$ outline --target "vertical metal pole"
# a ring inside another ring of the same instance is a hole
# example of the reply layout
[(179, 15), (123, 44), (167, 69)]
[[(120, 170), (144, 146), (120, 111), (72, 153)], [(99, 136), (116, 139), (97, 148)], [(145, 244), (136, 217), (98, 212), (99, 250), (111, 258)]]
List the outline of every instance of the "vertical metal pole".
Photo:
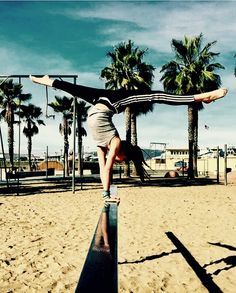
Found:
[[(81, 191), (83, 188), (83, 162), (84, 148), (82, 147), (82, 143), (81, 146), (81, 153), (79, 161), (80, 165), (80, 179)], [(78, 136), (79, 138), (79, 133)]]
[(206, 170), (205, 165), (205, 157), (203, 160), (203, 166), (204, 164), (203, 170), (204, 176), (206, 176), (206, 172), (205, 168)]
[[(72, 175), (72, 192), (75, 193), (75, 160), (76, 144), (76, 98), (74, 95), (73, 100), (73, 156)], [(74, 76), (74, 84), (76, 84), (76, 79)]]
[(65, 178), (66, 169), (65, 171), (66, 168), (65, 161), (65, 147), (64, 145), (63, 152), (63, 178)]
[(217, 146), (217, 184), (219, 184), (219, 146)]
[(209, 161), (207, 156), (207, 165), (206, 169), (207, 171), (206, 172), (208, 178), (209, 176), (209, 163), (208, 165)]
[(46, 178), (48, 178), (48, 145), (46, 148)]
[[(21, 124), (20, 113), (21, 99), (19, 102), (18, 116), (19, 114), (18, 127), (18, 132), (19, 130), (18, 137), (18, 173), (21, 171), (20, 170), (21, 164), (20, 160), (20, 156), (21, 150), (20, 151), (21, 142), (21, 138), (20, 134), (21, 130)], [(19, 173), (17, 177), (17, 180), (18, 186), (17, 191), (17, 195), (19, 195)], [(21, 77), (19, 77), (19, 84), (21, 84)]]
[(227, 144), (225, 144), (224, 149), (224, 157), (225, 167), (224, 170), (225, 168), (224, 173), (224, 185), (227, 185)]
[(164, 147), (165, 161), (165, 171), (166, 169), (167, 164), (166, 157), (167, 159), (166, 150), (166, 143), (164, 143)]
[[(20, 100), (18, 113), (19, 117), (18, 124), (19, 122), (19, 132), (18, 136), (19, 134), (18, 141), (18, 171), (20, 171), (20, 165), (21, 167), (20, 158), (21, 149), (20, 151), (21, 141), (21, 137), (20, 135), (21, 127), (20, 112), (21, 100)], [(21, 84), (21, 77), (19, 77), (19, 84)]]
[(3, 157), (4, 165), (6, 180), (7, 184), (7, 188), (9, 188), (9, 184), (8, 180), (7, 171), (6, 161), (4, 149), (3, 142), (1, 127), (1, 124), (0, 127), (0, 135), (1, 145)]

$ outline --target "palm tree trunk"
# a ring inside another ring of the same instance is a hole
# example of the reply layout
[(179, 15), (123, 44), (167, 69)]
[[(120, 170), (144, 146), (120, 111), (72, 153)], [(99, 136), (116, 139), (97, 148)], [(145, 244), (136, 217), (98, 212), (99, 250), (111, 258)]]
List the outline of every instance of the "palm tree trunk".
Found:
[[(125, 119), (126, 135), (126, 140), (127, 142), (131, 142), (131, 110), (130, 106), (129, 106), (125, 108)], [(130, 165), (128, 161), (125, 165), (124, 172), (124, 176), (126, 177), (130, 177)]]
[[(136, 115), (132, 110), (131, 115), (131, 144), (133, 145), (137, 145), (137, 119)], [(133, 168), (132, 173), (133, 176), (137, 176), (137, 173), (135, 168)]]
[(138, 144), (137, 137), (137, 117), (135, 113), (133, 112), (131, 112), (131, 144), (136, 146)]
[(83, 174), (83, 161), (82, 157), (83, 159), (82, 144), (82, 137), (80, 136), (78, 140), (78, 172), (81, 177)]
[(193, 156), (194, 150), (193, 152), (194, 141), (193, 124), (194, 124), (193, 119), (193, 108), (191, 104), (189, 107), (188, 105), (188, 131), (189, 149), (189, 159), (188, 174), (188, 178), (190, 179), (194, 179), (193, 164)]
[(68, 138), (65, 142), (64, 148), (65, 150), (65, 172), (66, 176), (69, 176), (69, 172), (68, 159)]
[(78, 134), (77, 132), (78, 138), (78, 173), (81, 177), (83, 174), (82, 157), (82, 135), (81, 130), (82, 126), (81, 119), (82, 119), (81, 116), (78, 112), (77, 110), (77, 128)]
[(28, 138), (28, 158), (29, 166), (29, 170), (32, 171), (32, 162), (31, 158), (32, 148), (32, 138), (30, 135)]
[(194, 107), (194, 113), (193, 111), (194, 117), (193, 134), (193, 142), (194, 140), (193, 147), (193, 167), (194, 177), (198, 177), (197, 163), (198, 155), (198, 109)]
[(64, 122), (65, 123), (64, 126), (65, 127), (64, 130), (64, 161), (65, 175), (68, 176), (69, 176), (68, 159), (68, 151), (69, 147), (68, 134), (68, 122), (66, 118)]
[(14, 169), (14, 130), (13, 121), (10, 121), (8, 124), (8, 140), (9, 154), (10, 162), (12, 170)]

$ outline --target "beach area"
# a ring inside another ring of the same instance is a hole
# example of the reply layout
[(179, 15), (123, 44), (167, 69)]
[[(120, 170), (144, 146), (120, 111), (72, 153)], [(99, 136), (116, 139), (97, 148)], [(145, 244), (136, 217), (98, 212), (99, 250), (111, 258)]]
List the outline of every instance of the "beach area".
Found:
[[(157, 185), (123, 184), (118, 185), (118, 194), (121, 200), (118, 210), (118, 268), (119, 292), (148, 293), (165, 292), (174, 293), (209, 292), (194, 268), (198, 265), (205, 273), (205, 277), (210, 278), (223, 293), (234, 293), (236, 286), (236, 232), (235, 228), (236, 184), (199, 184), (189, 185), (161, 184)], [(74, 292), (82, 269), (95, 228), (103, 206), (101, 198), (101, 184), (97, 183), (84, 184), (83, 190), (78, 190), (74, 193), (70, 190), (61, 188), (19, 196), (0, 196), (0, 225), (1, 229), (0, 248), (0, 293), (38, 293), (55, 292), (66, 293)], [(195, 264), (188, 260), (184, 248), (188, 251), (194, 260)], [(176, 246), (175, 239), (182, 243), (182, 248)]]

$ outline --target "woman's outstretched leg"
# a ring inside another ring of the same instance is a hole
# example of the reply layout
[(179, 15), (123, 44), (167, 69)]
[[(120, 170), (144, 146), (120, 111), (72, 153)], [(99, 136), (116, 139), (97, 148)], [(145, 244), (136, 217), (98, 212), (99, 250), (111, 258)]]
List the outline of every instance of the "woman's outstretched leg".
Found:
[(36, 83), (47, 86), (52, 86), (54, 80), (49, 78), (49, 76), (47, 75), (42, 76), (44, 77), (36, 77), (31, 75), (29, 76), (31, 80), (35, 83)]
[[(135, 95), (135, 91), (132, 91), (132, 95), (122, 99), (125, 93), (127, 94), (130, 92), (124, 92), (120, 93), (117, 91), (121, 96), (114, 104), (115, 107), (126, 106), (132, 103), (136, 103), (149, 101), (154, 103), (157, 102), (169, 104), (188, 104), (192, 102), (197, 102), (210, 103), (223, 97), (227, 94), (228, 90), (225, 88), (221, 88), (216, 90), (204, 93), (192, 95), (174, 95), (163, 92), (153, 91), (150, 93), (139, 95), (138, 92)], [(115, 95), (116, 91), (112, 91), (101, 89), (89, 88), (87, 87), (69, 84), (69, 88), (63, 86), (58, 88), (70, 93), (73, 95), (79, 94), (77, 92), (78, 90), (80, 96), (87, 101), (87, 97), (99, 97), (106, 96)], [(37, 77), (30, 75), (30, 79), (34, 82), (42, 85), (49, 86), (53, 87), (54, 80), (50, 79), (48, 75), (41, 77)], [(92, 102), (89, 99), (88, 102)]]
[(91, 104), (94, 104), (94, 100), (95, 101), (101, 97), (113, 97), (115, 91), (111, 90), (104, 89), (100, 89), (84, 86), (69, 82), (61, 80), (56, 79), (52, 79), (47, 75), (46, 75), (42, 77), (38, 77), (30, 75), (30, 79), (35, 83), (47, 86), (53, 87), (60, 90), (64, 91), (72, 95), (73, 96), (79, 97), (85, 101)]
[(195, 102), (199, 102), (210, 103), (218, 99), (222, 98), (227, 94), (228, 90), (225, 88), (221, 88), (216, 90), (204, 93), (194, 95), (194, 100)]

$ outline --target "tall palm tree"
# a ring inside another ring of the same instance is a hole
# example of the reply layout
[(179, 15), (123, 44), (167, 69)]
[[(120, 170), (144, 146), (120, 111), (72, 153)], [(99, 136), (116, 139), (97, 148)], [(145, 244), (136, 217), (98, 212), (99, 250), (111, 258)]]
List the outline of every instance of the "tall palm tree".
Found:
[[(164, 73), (161, 79), (163, 82), (164, 88), (166, 91), (178, 94), (193, 94), (210, 91), (221, 86), (221, 80), (219, 75), (214, 72), (218, 69), (225, 69), (220, 63), (212, 63), (219, 54), (211, 51), (212, 47), (216, 44), (216, 41), (211, 42), (203, 46), (203, 35), (202, 34), (191, 38), (185, 37), (181, 40), (172, 39), (171, 45), (175, 54), (175, 58), (163, 66), (161, 70)], [(188, 119), (189, 153), (189, 178), (194, 178), (197, 174), (197, 163), (198, 141), (198, 111), (204, 108), (203, 107), (202, 103), (194, 103), (188, 106)]]
[(86, 103), (83, 101), (79, 101), (79, 103), (76, 99), (76, 109), (77, 127), (77, 131), (76, 131), (78, 138), (78, 171), (80, 175), (84, 175), (82, 173), (82, 137), (87, 135), (87, 133), (83, 126), (83, 122), (85, 122), (87, 118), (87, 113), (90, 106), (86, 106)]
[(23, 122), (25, 123), (25, 127), (23, 128), (23, 132), (26, 137), (27, 137), (28, 141), (28, 153), (29, 167), (32, 172), (32, 162), (31, 158), (32, 152), (32, 137), (37, 134), (39, 133), (39, 129), (37, 125), (45, 125), (43, 120), (40, 119), (43, 113), (41, 108), (36, 106), (32, 104), (27, 104), (29, 105), (21, 105), (20, 117), (21, 117)]
[(14, 83), (12, 79), (0, 82), (0, 100), (1, 104), (0, 106), (2, 109), (0, 115), (3, 117), (7, 124), (8, 128), (8, 143), (10, 162), (12, 169), (14, 168), (14, 124), (16, 123), (15, 118), (16, 111), (19, 105), (23, 102), (30, 100), (32, 96), (31, 95), (30, 93), (26, 94), (22, 94), (22, 85), (17, 83)]
[(68, 160), (69, 143), (69, 139), (68, 138), (71, 133), (72, 115), (72, 110), (71, 112), (73, 102), (73, 98), (71, 98), (64, 96), (63, 97), (55, 96), (55, 101), (51, 103), (49, 103), (49, 106), (57, 113), (62, 113), (63, 117), (63, 122), (59, 124), (59, 131), (64, 137), (64, 175), (63, 173), (64, 177), (66, 173), (67, 177), (69, 175)]
[[(135, 47), (133, 42), (130, 39), (127, 43), (125, 42), (121, 43), (114, 47), (113, 51), (107, 53), (107, 56), (111, 59), (111, 64), (103, 69), (101, 72), (101, 77), (106, 79), (105, 87), (109, 89), (114, 89), (114, 90), (122, 88), (127, 90), (150, 89), (153, 81), (153, 75), (154, 67), (142, 61), (148, 49), (143, 50), (138, 47)], [(142, 105), (134, 105), (126, 107), (125, 112), (126, 122), (125, 120), (126, 130), (126, 140), (131, 142), (131, 139), (133, 144), (137, 144), (137, 140), (136, 119), (137, 115), (138, 115), (152, 111), (153, 107), (152, 105), (143, 103)], [(129, 168), (127, 165), (126, 174), (129, 177)], [(133, 132), (133, 139), (130, 137)], [(133, 131), (131, 133), (131, 128)], [(131, 125), (133, 125), (132, 129)]]

